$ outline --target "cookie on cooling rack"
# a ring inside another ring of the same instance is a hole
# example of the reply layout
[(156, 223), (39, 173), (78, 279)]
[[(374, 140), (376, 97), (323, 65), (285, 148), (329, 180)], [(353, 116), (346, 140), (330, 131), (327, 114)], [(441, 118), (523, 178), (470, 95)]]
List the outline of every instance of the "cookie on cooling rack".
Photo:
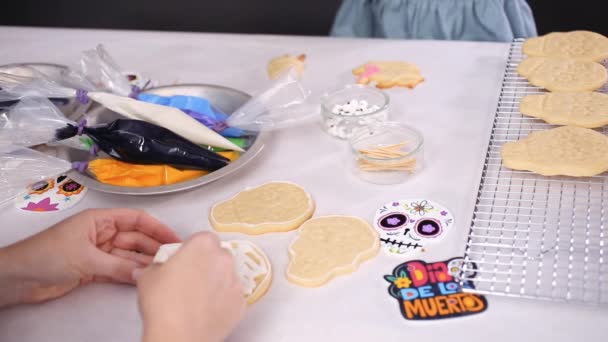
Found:
[(556, 32), (537, 37), (530, 38), (525, 41), (522, 46), (522, 52), (529, 56), (552, 57), (564, 57), (581, 60), (598, 62), (608, 58), (608, 38), (600, 34), (589, 31), (573, 31), (569, 32)]
[(593, 91), (602, 87), (608, 79), (608, 74), (605, 67), (598, 63), (558, 57), (554, 58), (546, 57), (528, 57), (521, 62), (517, 68), (517, 72), (522, 76), (528, 79), (531, 84), (552, 91), (572, 92), (589, 91)]
[(527, 95), (521, 99), (519, 108), (521, 113), (528, 116), (539, 118), (551, 124), (558, 125), (569, 125), (588, 128), (597, 128), (608, 124), (608, 94), (596, 92), (555, 92), (557, 93), (535, 94)]
[(549, 130), (533, 132), (526, 137), (518, 141), (507, 142), (502, 147), (500, 152), (505, 166), (512, 169), (531, 171), (546, 176), (560, 175), (578, 177), (587, 177), (600, 174), (608, 170), (608, 137), (591, 129), (571, 126), (563, 126)]

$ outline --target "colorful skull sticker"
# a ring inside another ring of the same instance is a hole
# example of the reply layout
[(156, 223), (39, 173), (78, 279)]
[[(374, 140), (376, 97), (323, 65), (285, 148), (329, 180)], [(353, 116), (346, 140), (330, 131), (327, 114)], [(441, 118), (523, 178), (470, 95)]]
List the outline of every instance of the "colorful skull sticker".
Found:
[(23, 193), (15, 198), (15, 205), (18, 209), (29, 212), (38, 213), (55, 212), (70, 208), (75, 205), (81, 200), (87, 192), (88, 188), (73, 180), (64, 175), (58, 177), (37, 182), (28, 186)]
[(428, 245), (439, 240), (445, 235), (445, 231), (454, 224), (454, 219), (451, 213), (444, 207), (434, 202), (424, 199), (410, 199), (390, 202), (386, 204), (377, 211), (374, 220), (374, 226), (379, 234), (382, 247), (387, 253), (394, 255), (401, 255), (417, 251), (424, 252)]

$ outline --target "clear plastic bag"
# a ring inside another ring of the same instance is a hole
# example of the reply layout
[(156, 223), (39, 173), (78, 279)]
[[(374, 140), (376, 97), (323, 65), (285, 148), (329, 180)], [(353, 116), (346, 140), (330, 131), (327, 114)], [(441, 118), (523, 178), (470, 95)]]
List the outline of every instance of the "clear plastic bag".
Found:
[(129, 96), (133, 94), (133, 89), (126, 75), (101, 44), (94, 49), (84, 51), (80, 61), (80, 65), (82, 73), (89, 81), (98, 86), (101, 90), (122, 96)]
[(288, 127), (298, 123), (306, 119), (315, 114), (306, 101), (310, 95), (310, 91), (301, 84), (295, 71), (291, 69), (268, 87), (241, 106), (228, 118), (226, 122), (230, 127), (234, 127), (249, 131), (273, 130)]
[(76, 92), (74, 89), (65, 87), (56, 82), (50, 80), (43, 77), (33, 77), (19, 76), (0, 72), (0, 88), (2, 89), (0, 92), (0, 101), (11, 101), (21, 99), (28, 96), (37, 96), (51, 98), (70, 98), (76, 96)]
[(24, 147), (9, 145), (0, 147), (0, 206), (7, 203), (12, 200), (30, 184), (50, 178), (66, 172), (72, 169), (72, 164), (64, 160), (50, 156), (40, 152)]
[(56, 132), (60, 129), (74, 123), (65, 118), (64, 114), (50, 101), (46, 98), (42, 97), (28, 97), (23, 98), (7, 112), (0, 115), (0, 146), (12, 145), (27, 146), (32, 146), (57, 141)]
[[(82, 103), (92, 100), (111, 110), (120, 114), (130, 119), (146, 121), (164, 127), (196, 144), (213, 146), (242, 152), (243, 150), (219, 134), (205, 126), (178, 109), (139, 101), (131, 98), (103, 92), (91, 91), (82, 88), (74, 89), (64, 87), (54, 82), (44, 79), (24, 77), (0, 73), (0, 102), (21, 99), (28, 96), (38, 96), (51, 98), (56, 97), (62, 98), (69, 97), (77, 97)], [(78, 82), (78, 77), (73, 77), (74, 81)]]

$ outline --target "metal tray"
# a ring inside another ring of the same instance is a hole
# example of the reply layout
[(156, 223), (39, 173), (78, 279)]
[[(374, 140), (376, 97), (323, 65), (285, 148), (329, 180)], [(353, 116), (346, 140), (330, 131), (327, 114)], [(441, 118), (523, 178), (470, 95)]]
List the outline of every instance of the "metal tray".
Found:
[[(582, 178), (564, 177), (547, 177), (528, 172), (508, 169), (502, 165), (500, 149), (505, 142), (521, 139), (533, 131), (546, 130), (555, 127), (539, 119), (523, 116), (519, 111), (519, 104), (522, 97), (528, 94), (545, 93), (543, 89), (531, 85), (516, 72), (516, 67), (523, 58), (521, 51), (522, 40), (517, 40), (512, 43), (480, 183), (479, 190), (466, 249), (463, 279), (473, 281), (476, 288), (464, 290), (478, 293), (592, 304), (608, 305), (608, 172), (598, 176)], [(468, 274), (472, 264), (476, 264), (474, 279)], [(608, 135), (608, 126), (596, 130)], [(608, 92), (606, 86), (599, 92)]]
[[(100, 183), (89, 175), (71, 171), (68, 175), (78, 182), (94, 190), (109, 193), (129, 195), (153, 195), (177, 192), (201, 186), (225, 177), (243, 167), (257, 156), (264, 147), (265, 133), (261, 132), (256, 136), (252, 136), (249, 145), (239, 159), (216, 171), (195, 179), (170, 185), (151, 187), (121, 187)], [(186, 95), (206, 97), (216, 108), (230, 114), (251, 97), (247, 94), (237, 90), (221, 86), (200, 84), (183, 84), (185, 85), (166, 86), (150, 89), (145, 92), (166, 96), (175, 95)], [(102, 107), (97, 106), (87, 113), (87, 122), (94, 124), (108, 122), (120, 117), (119, 115)], [(80, 161), (89, 159), (87, 152), (68, 148), (60, 148), (59, 155), (64, 158), (71, 161)]]

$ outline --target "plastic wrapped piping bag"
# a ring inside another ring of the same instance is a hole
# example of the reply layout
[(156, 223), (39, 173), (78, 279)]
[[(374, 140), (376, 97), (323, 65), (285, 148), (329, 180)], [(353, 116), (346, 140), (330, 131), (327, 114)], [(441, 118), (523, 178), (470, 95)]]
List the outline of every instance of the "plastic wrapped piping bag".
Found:
[(84, 136), (80, 136), (58, 141), (55, 132), (60, 129), (71, 123), (57, 107), (49, 99), (38, 97), (25, 97), (19, 102), (15, 104), (6, 112), (0, 114), (0, 146), (12, 144), (24, 146), (33, 146), (41, 144), (47, 144), (53, 146), (59, 145), (82, 150), (90, 150), (93, 144), (90, 138)]
[(86, 151), (90, 151), (94, 150), (94, 142), (89, 137), (85, 136), (77, 136), (75, 137), (59, 141), (46, 143), (48, 146), (55, 147), (60, 146)]
[(228, 126), (250, 131), (271, 130), (288, 127), (299, 123), (315, 114), (311, 107), (307, 105), (306, 101), (310, 94), (310, 91), (304, 88), (300, 82), (296, 73), (292, 68), (268, 87), (252, 98), (235, 111), (226, 121)]
[(65, 127), (71, 122), (64, 115), (53, 103), (46, 98), (42, 97), (28, 97), (23, 98), (6, 112), (0, 115), (0, 146), (6, 145), (33, 146), (57, 141), (57, 131)]
[[(177, 169), (168, 165), (143, 165), (126, 163), (113, 159), (100, 158), (89, 162), (88, 166), (88, 170), (98, 181), (103, 183), (117, 186), (134, 187), (144, 187), (168, 185), (185, 181), (200, 177), (208, 173), (207, 171), (193, 170), (183, 170)], [(238, 152), (231, 151), (219, 153), (232, 161), (238, 159)]]
[(82, 168), (83, 164), (79, 163), (71, 163), (22, 146), (7, 145), (9, 146), (0, 146), (0, 206), (12, 200), (30, 184), (53, 177), (75, 168)]
[(128, 79), (125, 74), (103, 46), (100, 43), (95, 49), (87, 50), (82, 53), (80, 64), (82, 74), (91, 82), (99, 86), (105, 91), (122, 96), (136, 97), (140, 90), (130, 84)]
[(194, 170), (180, 170), (167, 165), (145, 165), (129, 164), (113, 159), (97, 159), (89, 162), (89, 172), (99, 181), (103, 183), (117, 186), (132, 187), (144, 187), (168, 185), (177, 183), (200, 177), (207, 173), (206, 171)]
[[(82, 132), (91, 138), (100, 149), (112, 157), (125, 162), (139, 164), (167, 164), (178, 168), (214, 171), (227, 165), (229, 160), (198, 145), (192, 143), (164, 128), (143, 121), (120, 119), (104, 125), (82, 128)], [(59, 134), (64, 134), (69, 137), (77, 135), (82, 126), (70, 125)]]
[(200, 97), (183, 95), (163, 96), (145, 93), (141, 93), (137, 96), (137, 100), (178, 108), (199, 122), (211, 129), (226, 137), (242, 137), (246, 133), (241, 129), (228, 126), (225, 122), (228, 117), (228, 115), (219, 110), (210, 104), (208, 100)]
[(181, 111), (175, 108), (157, 105), (140, 101), (130, 98), (102, 92), (90, 92), (80, 89), (67, 88), (45, 79), (21, 77), (0, 73), (0, 87), (2, 91), (0, 95), (0, 101), (20, 99), (26, 96), (59, 97), (77, 97), (82, 103), (86, 103), (90, 100), (97, 102), (107, 108), (131, 119), (146, 121), (164, 127), (169, 130), (196, 144), (201, 144), (215, 146), (231, 150), (242, 151), (242, 149)]
[(91, 82), (98, 85), (103, 89), (114, 94), (135, 98), (141, 101), (175, 108), (179, 109), (202, 124), (226, 137), (240, 137), (244, 135), (243, 131), (237, 128), (228, 127), (225, 123), (228, 115), (213, 107), (206, 99), (194, 96), (176, 95), (167, 97), (153, 94), (140, 93), (141, 89), (135, 86), (131, 86), (123, 71), (114, 60), (102, 45), (98, 45), (95, 49), (84, 51), (81, 58), (80, 63), (82, 74)]
[(9, 145), (32, 146), (44, 143), (60, 141), (84, 134), (91, 138), (96, 147), (113, 157), (128, 163), (143, 164), (166, 164), (182, 168), (212, 171), (216, 170), (228, 164), (228, 159), (195, 144), (162, 127), (147, 122), (136, 120), (116, 120), (110, 123), (90, 127), (84, 122), (77, 124), (66, 119), (56, 107), (45, 98), (36, 98), (26, 97), (7, 113), (0, 117), (0, 145)]

